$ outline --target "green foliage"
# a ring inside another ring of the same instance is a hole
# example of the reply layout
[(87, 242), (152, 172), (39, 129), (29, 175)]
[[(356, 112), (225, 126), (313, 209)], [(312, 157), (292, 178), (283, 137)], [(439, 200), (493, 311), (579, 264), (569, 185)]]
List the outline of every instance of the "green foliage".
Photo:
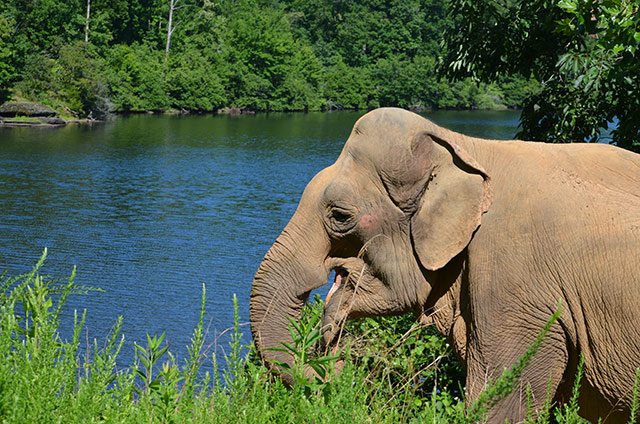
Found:
[(111, 111), (112, 106), (108, 97), (103, 61), (97, 54), (93, 47), (82, 42), (75, 42), (61, 47), (55, 57), (42, 54), (33, 55), (28, 57), (25, 65), (23, 78), (15, 87), (17, 96), (45, 104), (74, 117), (90, 117), (102, 119)]
[(638, 412), (640, 405), (640, 368), (637, 368), (635, 377), (634, 381), (634, 385), (632, 395), (632, 402), (630, 412), (629, 424), (634, 424), (636, 421), (636, 416)]
[(153, 369), (158, 360), (168, 351), (168, 346), (160, 347), (164, 338), (164, 333), (159, 337), (150, 337), (147, 333), (147, 348), (143, 347), (134, 343), (136, 359), (143, 367), (142, 371), (134, 364), (134, 370), (142, 379), (144, 383), (144, 392), (147, 393), (151, 390), (157, 390), (160, 386), (161, 379), (159, 378), (153, 379)]
[(504, 76), (534, 77), (541, 82), (541, 89), (525, 98), (521, 122), (522, 130), (519, 136), (523, 138), (555, 142), (594, 141), (607, 137), (609, 123), (615, 122), (617, 127), (612, 131), (610, 141), (622, 147), (640, 151), (640, 66), (638, 46), (640, 42), (640, 0), (579, 0), (491, 1), (451, 0), (449, 13), (456, 24), (449, 30), (445, 39), (445, 53), (442, 71), (455, 80), (471, 76), (486, 82), (498, 80)]
[[(206, 299), (204, 285), (200, 306), (200, 317), (188, 348), (189, 356), (182, 367), (163, 343), (163, 336), (147, 336), (147, 346), (133, 345), (137, 361), (132, 367), (118, 368), (115, 362), (123, 345), (122, 318), (118, 319), (102, 348), (96, 340), (81, 347), (85, 315), (74, 315), (72, 340), (62, 340), (58, 331), (62, 309), (69, 295), (85, 294), (92, 289), (74, 284), (75, 271), (68, 280), (53, 279), (40, 275), (46, 252), (32, 271), (17, 277), (0, 276), (0, 417), (3, 422), (169, 422), (218, 423), (236, 422), (259, 423), (290, 422), (304, 423), (365, 422), (387, 423), (408, 422), (460, 423), (481, 420), (489, 407), (510, 392), (558, 314), (554, 314), (527, 353), (497, 380), (491, 383), (477, 401), (465, 411), (463, 399), (462, 374), (446, 342), (429, 327), (418, 327), (409, 316), (353, 321), (346, 326), (344, 339), (348, 346), (342, 371), (338, 376), (331, 373), (336, 357), (315, 351), (323, 305), (319, 299), (305, 308), (300, 322), (292, 323), (291, 329), (294, 342), (281, 348), (294, 356), (294, 365), (289, 369), (297, 384), (289, 390), (255, 358), (254, 346), (243, 346), (237, 299), (234, 295), (234, 326), (230, 329), (231, 339), (222, 372), (218, 370), (217, 351), (206, 353), (204, 328)], [(571, 401), (561, 408), (552, 408), (549, 392), (546, 407), (534, 416), (530, 412), (526, 422), (551, 423), (551, 415), (559, 423), (579, 423), (577, 400), (583, 367), (581, 360)], [(636, 376), (631, 422), (635, 420), (638, 401), (638, 380)], [(309, 379), (304, 377), (305, 367), (312, 367), (318, 375)], [(213, 362), (213, 374), (200, 372), (209, 360)]]
[(318, 109), (323, 105), (317, 92), (321, 76), (321, 67), (309, 46), (299, 40), (295, 40), (288, 19), (281, 11), (265, 7), (260, 14), (251, 9), (244, 10), (233, 15), (229, 23), (229, 32), (225, 42), (234, 47), (230, 57), (236, 68), (231, 76), (232, 106), (254, 110), (299, 110)]
[[(638, 48), (640, 44), (640, 0), (610, 1), (562, 0), (557, 6), (570, 16), (557, 23), (556, 31), (564, 34), (580, 46), (562, 53), (557, 63), (559, 74), (572, 82), (571, 92), (587, 101), (586, 107), (580, 108), (570, 105), (575, 109), (564, 112), (558, 126), (580, 126), (581, 122), (575, 123), (572, 118), (577, 114), (586, 123), (581, 126), (590, 129), (592, 138), (611, 121), (617, 118), (619, 125), (613, 132), (612, 141), (624, 147), (640, 151), (640, 52)], [(595, 114), (599, 120), (588, 120), (581, 116), (587, 113)]]
[(165, 85), (171, 106), (177, 109), (183, 109), (197, 111), (210, 111), (222, 108), (227, 102), (224, 83), (218, 72), (198, 50), (190, 49), (174, 54), (170, 58)]
[(579, 409), (578, 400), (580, 392), (580, 382), (584, 373), (584, 356), (581, 354), (578, 365), (571, 397), (568, 403), (555, 410), (555, 421), (570, 424), (576, 424), (587, 423), (587, 421), (578, 416)]
[(402, 422), (456, 422), (464, 416), (464, 373), (457, 361), (450, 346), (445, 339), (436, 332), (433, 326), (423, 327), (416, 323), (412, 314), (397, 317), (366, 319), (349, 322), (345, 328), (346, 343), (349, 347), (351, 360), (356, 367), (365, 373), (364, 390), (370, 391), (372, 397), (386, 400), (382, 405), (386, 408), (394, 408), (396, 419)]
[(0, 102), (4, 102), (9, 96), (10, 91), (9, 89), (12, 84), (18, 77), (18, 71), (16, 63), (18, 59), (15, 47), (11, 41), (15, 35), (16, 31), (15, 27), (16, 23), (14, 18), (4, 14), (0, 14)]
[(327, 2), (316, 0), (284, 0), (277, 2), (250, 0), (182, 0), (174, 13), (174, 27), (167, 64), (164, 57), (170, 1), (166, 0), (92, 0), (87, 44), (85, 43), (86, 1), (40, 0), (36, 1), (8, 0), (0, 6), (0, 102), (12, 98), (37, 101), (49, 105), (68, 116), (103, 119), (109, 112), (165, 111), (171, 109), (202, 112), (215, 111), (230, 107), (255, 111), (299, 111), (333, 109), (362, 109), (383, 106), (398, 106), (417, 109), (440, 108), (486, 108), (519, 107), (523, 97), (513, 85), (479, 86), (470, 79), (450, 86), (435, 75), (434, 68), (442, 33), (453, 24), (445, 15), (446, 4), (433, 0), (409, 0), (346, 2)]
[(169, 100), (164, 88), (164, 83), (162, 79), (163, 65), (163, 52), (153, 50), (149, 44), (134, 44), (130, 46), (120, 44), (114, 46), (110, 49), (106, 59), (108, 66), (107, 80), (111, 91), (112, 100), (117, 110), (126, 112), (152, 110), (165, 110), (169, 104)]
[(56, 51), (59, 45), (68, 43), (79, 38), (77, 34), (82, 31), (82, 19), (83, 1), (55, 0), (36, 0), (34, 1), (10, 1), (6, 7), (15, 7), (19, 12), (17, 22), (27, 27), (25, 33), (31, 45), (37, 45), (46, 51)]
[[(290, 320), (290, 331), (293, 343), (282, 343), (283, 347), (272, 348), (269, 350), (284, 352), (292, 356), (293, 360), (293, 366), (280, 361), (273, 361), (283, 372), (291, 376), (296, 387), (302, 387), (306, 395), (316, 394), (326, 388), (328, 380), (332, 375), (333, 370), (339, 355), (313, 355), (312, 349), (316, 346), (322, 337), (320, 329), (323, 304), (316, 296), (316, 301), (299, 322)], [(310, 377), (306, 373), (306, 368), (310, 368), (316, 373)]]
[(353, 68), (347, 66), (340, 57), (336, 63), (326, 69), (324, 89), (328, 109), (364, 109), (375, 104), (375, 102), (370, 94), (373, 92), (373, 86), (366, 70)]
[(381, 59), (406, 58), (411, 59), (417, 56), (433, 55), (437, 54), (439, 37), (442, 30), (448, 25), (444, 17), (445, 8), (443, 2), (431, 0), (395, 0), (384, 2), (373, 0), (354, 2), (341, 1), (329, 2), (318, 0), (289, 0), (283, 2), (286, 9), (291, 15), (300, 34), (317, 46), (328, 43), (329, 54), (340, 56), (351, 68), (374, 64)]
[[(402, 382), (421, 398), (429, 398), (434, 390), (447, 391), (455, 395), (458, 399), (462, 397), (461, 388), (464, 384), (464, 373), (458, 364), (451, 348), (445, 339), (436, 332), (433, 326), (423, 327), (416, 323), (411, 313), (400, 317), (366, 319), (349, 322), (345, 328), (347, 341), (350, 345), (351, 353), (355, 363), (368, 370), (371, 376), (378, 376), (382, 373), (388, 374), (385, 379), (389, 380), (394, 386)], [(412, 380), (404, 381), (410, 376)], [(387, 393), (390, 397), (394, 393)]]

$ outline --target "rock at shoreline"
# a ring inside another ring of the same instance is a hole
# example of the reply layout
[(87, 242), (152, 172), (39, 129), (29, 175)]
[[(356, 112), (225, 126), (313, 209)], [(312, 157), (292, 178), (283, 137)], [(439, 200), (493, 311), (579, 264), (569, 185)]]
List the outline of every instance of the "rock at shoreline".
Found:
[(39, 117), (38, 119), (44, 123), (52, 125), (63, 125), (67, 124), (67, 121), (59, 117), (55, 116), (56, 117)]
[(5, 127), (35, 127), (40, 126), (45, 127), (66, 125), (68, 123), (65, 119), (58, 117), (56, 111), (44, 105), (28, 102), (8, 102), (0, 106), (0, 126)]
[(57, 113), (56, 111), (44, 105), (27, 102), (9, 102), (0, 106), (0, 116), (7, 117), (25, 116), (30, 117), (56, 117)]

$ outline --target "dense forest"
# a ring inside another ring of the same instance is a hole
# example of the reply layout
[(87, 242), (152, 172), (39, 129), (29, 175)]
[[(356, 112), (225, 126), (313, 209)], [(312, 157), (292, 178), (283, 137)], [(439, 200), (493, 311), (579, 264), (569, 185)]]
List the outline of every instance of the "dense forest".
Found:
[(0, 103), (9, 100), (25, 100), (43, 103), (69, 116), (100, 118), (111, 112), (160, 111), (217, 111), (230, 108), (251, 111), (362, 109), (383, 106), (396, 106), (414, 109), (445, 108), (512, 108), (522, 106), (524, 97), (538, 89), (537, 82), (519, 76), (511, 76), (483, 84), (468, 78), (453, 83), (442, 79), (436, 71), (438, 58), (443, 56), (442, 35), (454, 25), (446, 12), (447, 2), (432, 0), (334, 0), (92, 0), (5, 0), (0, 6)]

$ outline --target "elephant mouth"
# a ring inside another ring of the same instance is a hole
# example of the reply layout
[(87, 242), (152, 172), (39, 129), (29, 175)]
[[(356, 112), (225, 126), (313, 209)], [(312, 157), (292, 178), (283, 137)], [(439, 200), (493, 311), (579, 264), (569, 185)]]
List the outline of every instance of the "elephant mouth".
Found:
[(331, 258), (328, 264), (328, 268), (332, 270), (335, 274), (334, 280), (325, 300), (325, 307), (323, 315), (323, 324), (324, 348), (333, 350), (338, 348), (336, 341), (339, 339), (341, 331), (343, 325), (349, 317), (353, 303), (355, 291), (362, 277), (366, 272), (367, 266), (361, 258), (353, 257), (346, 258)]
[(334, 280), (325, 300), (325, 305), (327, 305), (338, 290), (345, 287), (350, 281), (352, 288), (354, 284), (357, 286), (361, 279), (366, 275), (368, 275), (368, 265), (359, 257), (351, 257), (343, 258), (339, 257), (329, 258), (328, 264), (328, 268), (335, 273)]

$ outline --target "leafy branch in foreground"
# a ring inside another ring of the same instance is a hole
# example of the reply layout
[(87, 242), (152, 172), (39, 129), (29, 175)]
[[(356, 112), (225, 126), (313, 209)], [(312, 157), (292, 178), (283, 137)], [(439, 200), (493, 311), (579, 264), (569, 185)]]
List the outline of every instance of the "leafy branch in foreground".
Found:
[(160, 378), (153, 379), (153, 369), (158, 361), (168, 350), (169, 346), (161, 347), (162, 342), (164, 338), (164, 333), (157, 337), (152, 337), (147, 334), (147, 346), (146, 348), (134, 343), (136, 358), (142, 365), (143, 369), (138, 369), (138, 367), (134, 365), (134, 370), (137, 375), (141, 377), (144, 383), (144, 392), (148, 394), (150, 390), (157, 390), (160, 386), (161, 379)]
[(640, 406), (640, 368), (637, 368), (634, 383), (632, 394), (632, 402), (630, 412), (629, 424), (635, 424), (637, 419), (636, 417), (638, 410)]
[[(445, 51), (441, 71), (455, 81), (471, 76), (483, 82), (495, 81), (506, 75), (528, 78), (532, 76), (541, 83), (541, 90), (525, 99), (521, 117), (522, 130), (517, 136), (526, 139), (560, 142), (606, 140), (628, 149), (640, 152), (640, 0), (518, 0), (506, 2), (487, 0), (450, 0), (449, 14), (456, 24), (445, 35)], [(609, 141), (609, 124), (614, 127)]]
[(555, 411), (555, 418), (557, 422), (569, 423), (584, 422), (584, 420), (580, 419), (578, 415), (579, 408), (578, 401), (580, 393), (580, 382), (584, 374), (584, 357), (581, 353), (577, 369), (574, 384), (572, 391), (572, 395), (568, 403), (563, 405)]
[[(316, 393), (326, 385), (340, 355), (314, 355), (312, 351), (323, 335), (320, 328), (323, 303), (317, 295), (315, 301), (308, 309), (300, 321), (289, 320), (289, 328), (293, 343), (282, 343), (282, 347), (269, 348), (269, 350), (289, 353), (293, 358), (293, 366), (281, 361), (272, 361), (286, 373), (292, 377), (295, 385), (306, 388), (308, 394)], [(308, 366), (317, 374), (312, 376), (310, 382), (308, 375), (304, 374)]]

